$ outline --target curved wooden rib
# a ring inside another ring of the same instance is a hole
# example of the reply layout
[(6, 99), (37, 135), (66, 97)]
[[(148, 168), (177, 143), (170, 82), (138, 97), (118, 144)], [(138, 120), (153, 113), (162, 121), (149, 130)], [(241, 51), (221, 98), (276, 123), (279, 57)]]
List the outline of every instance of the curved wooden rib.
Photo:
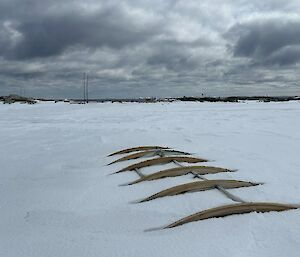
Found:
[(165, 149), (169, 149), (168, 147), (154, 146), (142, 146), (138, 147), (135, 147), (121, 150), (113, 153), (107, 156), (110, 156), (108, 157), (119, 154), (124, 154), (137, 151), (154, 150)]
[(136, 169), (144, 168), (145, 167), (154, 165), (163, 164), (169, 163), (173, 161), (181, 162), (194, 163), (202, 162), (206, 162), (209, 160), (194, 157), (178, 156), (171, 156), (167, 157), (164, 157), (156, 158), (144, 161), (131, 165), (116, 172), (115, 173), (125, 172), (126, 171), (130, 171)]
[(157, 152), (158, 154), (160, 150), (161, 151), (165, 154), (171, 154), (186, 155), (190, 155), (190, 153), (174, 150), (168, 150), (161, 149), (157, 150), (151, 150), (134, 153), (118, 159), (108, 164), (109, 165), (119, 162), (136, 159), (143, 157), (151, 157), (157, 155)]
[(176, 227), (190, 222), (198, 221), (213, 218), (223, 217), (236, 214), (246, 214), (244, 213), (258, 212), (283, 211), (300, 208), (298, 205), (292, 205), (276, 203), (271, 203), (260, 202), (256, 203), (243, 203), (227, 205), (219, 207), (208, 209), (194, 214), (186, 217), (168, 225), (163, 229)]
[(179, 167), (163, 170), (143, 177), (132, 182), (127, 184), (128, 185), (132, 185), (140, 182), (160, 179), (168, 177), (173, 177), (180, 176), (188, 174), (192, 172), (199, 174), (199, 175), (212, 174), (223, 172), (233, 172), (237, 170), (231, 170), (223, 168), (216, 167), (202, 166), (187, 166), (185, 167)]
[(144, 202), (167, 196), (172, 196), (185, 193), (188, 192), (192, 192), (203, 191), (213, 189), (217, 186), (221, 186), (226, 189), (230, 189), (244, 187), (256, 186), (260, 184), (261, 183), (254, 183), (245, 181), (233, 180), (208, 180), (206, 181), (200, 181), (183, 184), (166, 189), (139, 201), (140, 202)]

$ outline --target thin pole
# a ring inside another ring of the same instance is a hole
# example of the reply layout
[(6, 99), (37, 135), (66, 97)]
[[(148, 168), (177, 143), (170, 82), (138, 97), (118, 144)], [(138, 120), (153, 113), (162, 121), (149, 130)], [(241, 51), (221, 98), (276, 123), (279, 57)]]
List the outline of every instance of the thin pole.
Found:
[[(233, 201), (238, 202), (243, 202), (241, 203), (245, 202), (245, 201), (238, 197), (232, 194), (225, 189), (221, 186), (217, 185), (215, 188), (221, 192), (226, 196), (229, 198)], [(189, 172), (195, 177), (205, 181), (209, 180), (204, 177), (196, 173), (193, 172)], [(177, 164), (179, 166), (183, 167), (185, 166), (180, 163), (174, 160), (173, 163)]]
[(87, 104), (89, 101), (88, 87), (89, 77), (87, 73), (86, 78), (86, 94)]
[[(247, 202), (232, 194), (225, 189), (221, 186), (217, 185), (219, 186), (214, 187), (226, 196), (233, 201), (238, 202), (243, 202), (241, 203)], [(200, 179), (205, 181), (209, 180), (204, 177), (196, 173), (192, 172), (190, 172), (191, 174)], [(178, 166), (183, 167), (185, 166), (175, 160), (173, 160), (173, 163), (177, 165)], [(163, 151), (161, 150), (160, 149), (159, 154), (161, 157), (165, 156)]]
[(136, 168), (136, 169), (133, 170), (138, 174), (136, 175), (140, 176), (140, 178), (146, 177), (145, 176), (140, 170)]
[[(232, 194), (225, 189), (221, 186), (214, 187), (226, 196), (233, 201), (238, 202), (245, 203), (246, 201)], [(189, 172), (196, 178), (198, 178), (204, 181), (209, 181), (205, 177), (193, 172)], [(140, 178), (143, 178), (145, 175), (138, 169), (134, 169), (134, 170)], [(161, 150), (157, 151), (157, 153), (160, 157), (164, 157), (165, 155), (163, 151), (164, 150)], [(175, 160), (173, 160), (173, 163), (181, 167), (185, 167), (185, 166)]]
[(83, 91), (84, 89), (83, 96), (83, 102), (87, 101), (86, 100), (86, 73), (83, 73)]

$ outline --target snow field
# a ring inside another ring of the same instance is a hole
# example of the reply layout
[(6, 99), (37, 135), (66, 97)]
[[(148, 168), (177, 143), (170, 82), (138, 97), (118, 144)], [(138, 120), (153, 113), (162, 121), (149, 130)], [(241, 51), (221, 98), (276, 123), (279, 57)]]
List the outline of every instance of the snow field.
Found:
[[(162, 145), (189, 152), (213, 161), (205, 164), (239, 170), (233, 173), (222, 173), (205, 176), (210, 179), (236, 179), (266, 183), (260, 186), (230, 190), (233, 194), (250, 201), (264, 201), (300, 204), (300, 102), (276, 103), (179, 103), (131, 104), (112, 103), (81, 105), (43, 103), (31, 106), (18, 104), (0, 105), (0, 256), (10, 257), (73, 256), (126, 256), (130, 257), (139, 256), (190, 256), (299, 256), (300, 244), (300, 210), (276, 213), (236, 215), (228, 217), (195, 222), (173, 229), (144, 233), (145, 229), (165, 225), (198, 211), (232, 202), (216, 190), (163, 198), (140, 204), (129, 203), (150, 195), (168, 187), (191, 181), (191, 175), (148, 182), (126, 187), (118, 185), (137, 179), (135, 172), (107, 175), (138, 160), (105, 165), (120, 156), (105, 157), (110, 153), (123, 148), (142, 145)], [(143, 169), (144, 174), (175, 166), (169, 164)]]

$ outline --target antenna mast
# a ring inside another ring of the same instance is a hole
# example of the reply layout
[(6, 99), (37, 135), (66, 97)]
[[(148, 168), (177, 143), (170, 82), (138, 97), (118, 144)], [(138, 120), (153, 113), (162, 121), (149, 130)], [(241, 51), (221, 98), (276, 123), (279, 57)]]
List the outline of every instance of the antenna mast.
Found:
[(84, 89), (83, 94), (83, 101), (85, 104), (86, 100), (86, 73), (83, 73), (83, 91)]
[(88, 104), (89, 100), (89, 94), (88, 89), (89, 77), (87, 73), (86, 78), (86, 101)]

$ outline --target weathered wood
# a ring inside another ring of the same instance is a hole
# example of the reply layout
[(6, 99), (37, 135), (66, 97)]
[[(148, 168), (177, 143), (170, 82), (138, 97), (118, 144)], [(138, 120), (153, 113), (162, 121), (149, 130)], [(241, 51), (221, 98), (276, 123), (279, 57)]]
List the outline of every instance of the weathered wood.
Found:
[[(109, 165), (119, 162), (136, 159), (143, 157), (152, 157), (158, 154), (158, 151), (156, 150), (146, 150), (148, 151), (144, 151), (131, 154), (118, 159), (108, 164)], [(164, 154), (181, 155), (190, 155), (190, 153), (188, 153), (181, 151), (173, 150), (169, 150), (165, 149), (167, 150), (159, 150), (164, 152)]]
[(141, 178), (132, 182), (128, 183), (128, 185), (131, 185), (145, 181), (149, 181), (153, 180), (162, 179), (168, 177), (174, 177), (179, 176), (186, 175), (190, 173), (202, 175), (209, 174), (213, 174), (223, 172), (233, 172), (237, 170), (231, 170), (223, 168), (218, 167), (202, 166), (186, 166), (184, 167), (179, 167), (162, 170), (152, 174), (148, 175), (147, 175), (143, 178)]
[(110, 156), (108, 157), (119, 154), (124, 154), (137, 151), (152, 150), (165, 149), (169, 149), (168, 147), (154, 146), (142, 146), (138, 147), (135, 147), (121, 150), (113, 153), (107, 156)]
[[(220, 185), (216, 185), (216, 187), (215, 188), (225, 195), (227, 197), (233, 201), (238, 202), (247, 202), (245, 201), (239, 197), (236, 196), (227, 191), (225, 188)], [(190, 172), (194, 175), (195, 179), (196, 177), (201, 179), (205, 181), (208, 181), (205, 177), (201, 176), (201, 175), (194, 172)], [(183, 165), (175, 161), (173, 162), (179, 166), (183, 167)]]
[(140, 162), (126, 167), (114, 173), (117, 173), (134, 170), (134, 169), (138, 168), (138, 169), (150, 166), (156, 165), (169, 163), (175, 160), (175, 161), (182, 162), (192, 163), (207, 162), (208, 160), (200, 158), (183, 156), (171, 156), (167, 157), (164, 157), (156, 158)]
[(299, 208), (299, 205), (294, 205), (275, 203), (258, 202), (258, 203), (253, 202), (251, 203), (241, 203), (222, 206), (205, 210), (186, 217), (170, 224), (162, 228), (168, 228), (172, 228), (191, 222), (203, 220), (213, 218), (225, 217), (231, 215), (238, 214), (242, 214), (254, 212), (262, 212), (262, 213), (266, 212), (277, 211), (277, 212), (295, 209)]
[(235, 180), (207, 180), (205, 181), (199, 181), (183, 184), (166, 189), (159, 192), (141, 200), (138, 202), (144, 202), (167, 196), (172, 196), (189, 192), (194, 192), (210, 190), (215, 188), (218, 186), (222, 186), (222, 188), (226, 189), (230, 189), (244, 187), (256, 186), (260, 184), (251, 182)]

